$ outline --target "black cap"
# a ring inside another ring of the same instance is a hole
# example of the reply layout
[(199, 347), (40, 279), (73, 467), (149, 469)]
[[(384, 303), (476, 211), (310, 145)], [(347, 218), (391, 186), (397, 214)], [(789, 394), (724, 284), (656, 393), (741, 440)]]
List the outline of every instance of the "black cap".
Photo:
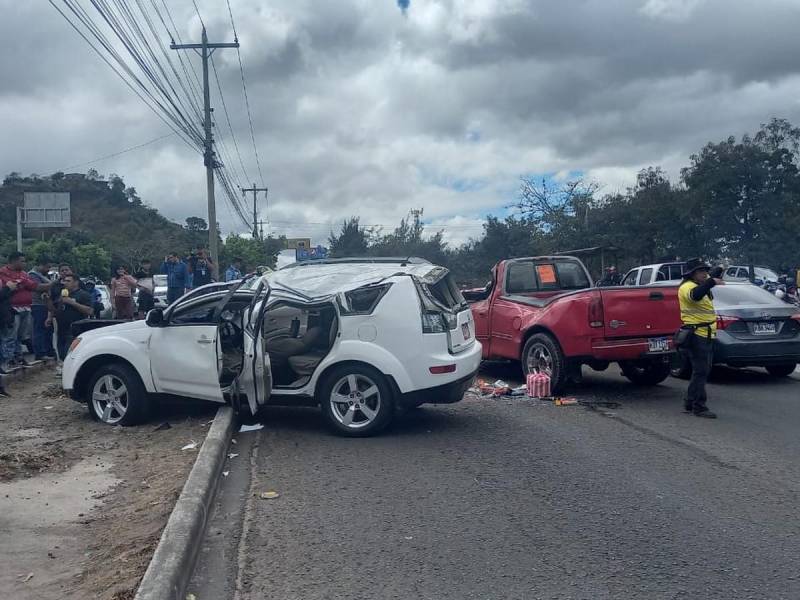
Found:
[(683, 275), (684, 279), (689, 278), (695, 272), (699, 270), (704, 270), (709, 271), (711, 267), (701, 258), (692, 258), (687, 261), (684, 267), (684, 271)]

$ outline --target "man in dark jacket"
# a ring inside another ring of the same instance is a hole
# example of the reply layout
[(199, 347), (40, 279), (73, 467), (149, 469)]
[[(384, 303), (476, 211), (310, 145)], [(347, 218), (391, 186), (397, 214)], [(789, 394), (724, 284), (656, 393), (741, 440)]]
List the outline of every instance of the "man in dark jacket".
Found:
[(193, 289), (210, 283), (213, 281), (211, 268), (204, 257), (200, 257), (196, 260), (193, 272), (192, 285)]

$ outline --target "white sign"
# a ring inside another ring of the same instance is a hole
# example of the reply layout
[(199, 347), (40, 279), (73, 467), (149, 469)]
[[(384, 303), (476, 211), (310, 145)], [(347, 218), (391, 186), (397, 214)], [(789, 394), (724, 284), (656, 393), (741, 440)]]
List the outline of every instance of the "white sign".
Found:
[(22, 218), (23, 223), (26, 228), (44, 228), (71, 227), (70, 192), (25, 192)]

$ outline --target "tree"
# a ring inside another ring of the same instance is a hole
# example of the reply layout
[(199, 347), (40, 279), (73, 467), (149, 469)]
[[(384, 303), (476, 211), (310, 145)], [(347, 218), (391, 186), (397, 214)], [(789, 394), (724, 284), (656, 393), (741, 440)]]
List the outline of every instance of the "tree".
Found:
[(352, 217), (343, 222), (338, 236), (332, 230), (328, 241), (331, 256), (338, 258), (366, 256), (368, 247), (368, 234), (364, 229), (360, 227), (360, 217)]
[(90, 275), (105, 278), (110, 274), (111, 268), (111, 257), (110, 253), (100, 246), (94, 243), (75, 246), (73, 253), (74, 261), (73, 268), (84, 277)]
[(189, 231), (208, 231), (208, 225), (205, 219), (195, 216), (191, 216), (186, 218), (185, 222), (186, 222), (185, 228)]

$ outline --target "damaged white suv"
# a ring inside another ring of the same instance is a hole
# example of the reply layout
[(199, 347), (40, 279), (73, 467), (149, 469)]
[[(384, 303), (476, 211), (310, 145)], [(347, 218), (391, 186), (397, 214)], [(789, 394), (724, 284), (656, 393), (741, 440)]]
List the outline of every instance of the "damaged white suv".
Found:
[(191, 292), (163, 311), (155, 308), (144, 321), (128, 322), (83, 332), (74, 342), (63, 366), (63, 386), (73, 398), (86, 402), (93, 417), (109, 424), (129, 425), (143, 420), (160, 393), (233, 404), (234, 408), (255, 414), (263, 404), (318, 404), (331, 427), (344, 435), (361, 436), (378, 432), (391, 421), (397, 409), (429, 403), (459, 402), (479, 367), (481, 355), (470, 310), (448, 270), (419, 259), (344, 259), (299, 263), (264, 276), (249, 290), (248, 279), (226, 284), (211, 284)]

